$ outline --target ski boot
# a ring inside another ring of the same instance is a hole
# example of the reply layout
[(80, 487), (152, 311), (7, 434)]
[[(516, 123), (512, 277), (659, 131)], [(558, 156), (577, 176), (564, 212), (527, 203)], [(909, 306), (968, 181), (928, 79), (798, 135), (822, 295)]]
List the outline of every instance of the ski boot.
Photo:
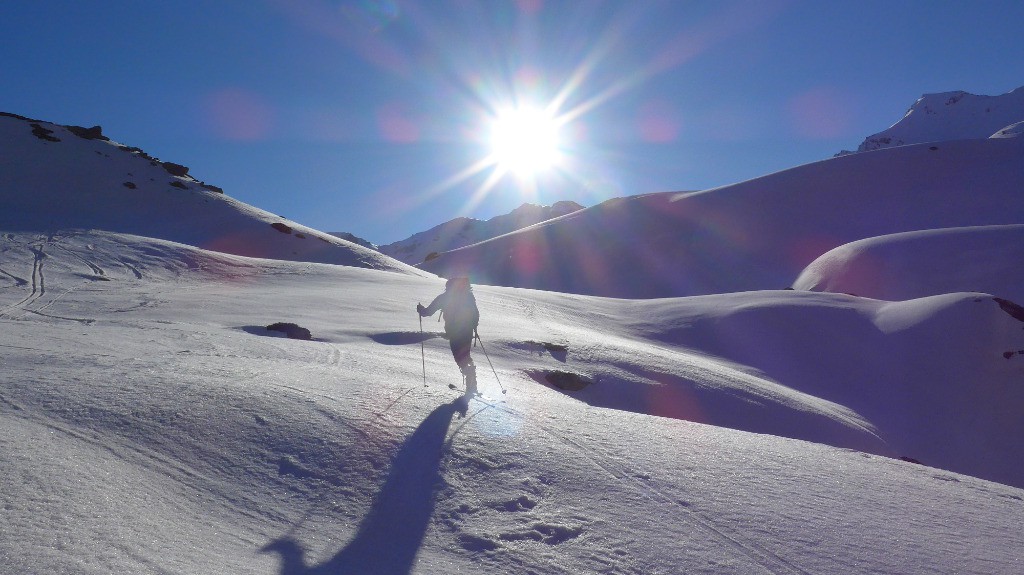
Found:
[(471, 362), (461, 367), (461, 369), (464, 379), (465, 395), (469, 396), (478, 395), (476, 377), (476, 372), (475, 365)]

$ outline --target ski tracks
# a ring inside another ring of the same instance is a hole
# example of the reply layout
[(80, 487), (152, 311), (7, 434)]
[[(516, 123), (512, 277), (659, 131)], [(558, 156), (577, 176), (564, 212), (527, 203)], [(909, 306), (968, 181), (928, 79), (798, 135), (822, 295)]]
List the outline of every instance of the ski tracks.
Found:
[(521, 412), (505, 403), (489, 405), (482, 409), (493, 408), (502, 411), (525, 422), (534, 423), (550, 436), (578, 453), (616, 480), (621, 485), (637, 492), (651, 501), (678, 508), (694, 524), (709, 534), (750, 559), (770, 573), (777, 575), (811, 575), (808, 571), (780, 556), (763, 545), (744, 537), (739, 533), (715, 520), (688, 502), (675, 499), (656, 487), (638, 479), (630, 469), (595, 448), (586, 446), (547, 425), (527, 417)]
[(12, 275), (16, 280), (21, 279), (20, 285), (26, 285), (30, 286), (30, 292), (20, 300), (0, 309), (0, 317), (6, 316), (13, 319), (22, 315), (32, 303), (44, 295), (46, 291), (45, 278), (43, 274), (43, 264), (47, 256), (43, 249), (43, 243), (27, 246), (33, 255), (33, 265), (31, 273), (31, 281), (25, 280)]
[[(31, 253), (32, 269), (27, 279), (0, 268), (0, 274), (12, 278), (15, 282), (15, 287), (28, 291), (20, 300), (13, 303), (0, 306), (0, 318), (18, 319), (30, 313), (53, 318), (89, 324), (95, 320), (51, 315), (43, 312), (68, 294), (80, 289), (83, 285), (75, 285), (59, 291), (56, 295), (48, 296), (48, 292), (54, 292), (47, 286), (48, 276), (44, 271), (46, 264), (54, 257), (51, 248), (56, 248), (87, 266), (92, 275), (82, 276), (92, 280), (110, 280), (103, 268), (60, 243), (61, 237), (56, 236), (40, 237), (24, 243), (15, 241), (9, 233), (3, 238), (19, 249)], [(122, 262), (137, 278), (141, 278), (140, 272), (128, 263)], [(3, 253), (10, 252), (11, 248), (4, 247)]]

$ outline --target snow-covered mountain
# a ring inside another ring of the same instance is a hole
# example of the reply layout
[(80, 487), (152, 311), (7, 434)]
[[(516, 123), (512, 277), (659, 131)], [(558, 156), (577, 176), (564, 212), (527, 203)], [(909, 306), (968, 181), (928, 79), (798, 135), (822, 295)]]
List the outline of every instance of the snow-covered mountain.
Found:
[[(924, 95), (911, 106), (902, 119), (882, 132), (869, 136), (858, 146), (857, 153), (902, 145), (964, 139), (982, 139), (990, 137), (1010, 126), (1024, 121), (1024, 86), (1008, 93), (996, 96), (976, 95), (961, 91), (948, 92)], [(842, 151), (840, 155), (852, 152)]]
[(343, 239), (352, 243), (378, 251), (379, 251), (379, 246), (371, 242), (348, 232), (329, 232), (330, 235)]
[[(635, 264), (604, 279), (623, 286), (663, 282), (686, 258), (671, 243), (681, 220), (704, 235), (689, 241), (708, 257), (686, 261), (686, 273), (723, 282), (747, 275), (799, 288), (632, 301), (477, 284), (482, 344), (472, 350), (485, 398), (457, 399), (461, 379), (438, 323), (415, 316), (415, 303), (433, 298), (445, 284), (382, 256), (369, 266), (357, 246), (337, 239), (337, 264), (232, 254), (207, 238), (240, 234), (269, 254), (296, 238), (270, 227), (272, 217), (148, 162), (116, 155), (117, 145), (88, 140), (85, 155), (64, 128), (38, 122), (40, 141), (29, 121), (12, 118), (0, 135), (0, 422), (0, 565), (9, 573), (411, 574), (488, 573), (965, 573), (1024, 573), (1024, 385), (1024, 311), (1012, 300), (1019, 292), (1019, 198), (997, 184), (1014, 183), (1003, 164), (1020, 159), (1020, 137), (914, 146), (839, 158), (706, 193), (625, 198), (564, 216), (512, 236), (606, 215), (604, 232), (576, 223), (587, 258), (560, 273), (542, 271), (555, 288), (582, 270), (593, 274), (632, 244)], [(905, 219), (927, 230), (852, 243), (840, 237)], [(541, 271), (570, 232), (546, 232), (553, 242), (518, 263)], [(939, 230), (939, 222), (988, 219), (1001, 201), (1006, 225)], [(877, 295), (840, 293), (859, 286), (872, 260), (882, 260)], [(292, 339), (269, 327), (282, 322), (308, 329), (311, 339)], [(771, 260), (770, 246), (793, 248), (792, 259)], [(759, 211), (784, 220), (769, 225), (754, 217)], [(118, 193), (128, 180), (144, 195)], [(207, 206), (221, 206), (219, 220), (204, 216)], [(968, 216), (928, 201), (946, 199)], [(898, 172), (872, 179), (872, 168)]]
[(443, 276), (468, 275), (481, 283), (625, 298), (669, 297), (788, 287), (811, 261), (830, 249), (865, 238), (916, 230), (1023, 223), (1024, 219), (1024, 138), (994, 138), (902, 146), (870, 154), (853, 154), (820, 161), (729, 186), (690, 194), (660, 193), (611, 200), (546, 223), (441, 255), (418, 266)]
[(194, 179), (185, 166), (158, 160), (139, 149), (112, 142), (98, 128), (65, 127), (4, 112), (0, 119), (0, 229), (45, 231), (78, 228), (107, 230), (164, 239), (232, 254), (275, 259), (339, 264), (412, 273), (422, 273), (375, 251), (304, 226), (233, 199), (217, 188)]
[(511, 212), (485, 220), (461, 217), (449, 221), (400, 241), (379, 247), (381, 252), (411, 265), (416, 265), (437, 254), (473, 244), (509, 233), (526, 227), (580, 210), (584, 207), (572, 201), (559, 201), (549, 207), (526, 203)]

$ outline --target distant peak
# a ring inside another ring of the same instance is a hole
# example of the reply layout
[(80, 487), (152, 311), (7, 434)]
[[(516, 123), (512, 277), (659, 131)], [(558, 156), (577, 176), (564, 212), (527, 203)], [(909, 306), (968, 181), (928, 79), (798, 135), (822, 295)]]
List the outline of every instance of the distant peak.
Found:
[[(913, 103), (900, 120), (884, 131), (869, 136), (858, 146), (857, 153), (898, 146), (930, 142), (971, 139), (985, 139), (1008, 127), (1024, 120), (1024, 86), (998, 96), (978, 95), (961, 90), (924, 94)], [(842, 155), (849, 152), (843, 151), (836, 155)]]
[(560, 201), (550, 206), (539, 205), (527, 202), (522, 204), (508, 213), (492, 217), (486, 221), (464, 217), (458, 217), (434, 227), (424, 232), (420, 232), (404, 240), (381, 246), (379, 251), (409, 264), (418, 264), (429, 256), (484, 241), (533, 225), (583, 209), (582, 205), (572, 201)]

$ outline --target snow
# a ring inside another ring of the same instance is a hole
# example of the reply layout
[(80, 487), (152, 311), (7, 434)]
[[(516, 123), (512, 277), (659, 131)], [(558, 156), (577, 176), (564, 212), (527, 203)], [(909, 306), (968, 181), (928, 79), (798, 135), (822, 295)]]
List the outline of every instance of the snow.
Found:
[(889, 147), (920, 143), (965, 139), (978, 139), (987, 138), (1001, 130), (1024, 119), (1024, 86), (1004, 94), (996, 96), (976, 95), (961, 91), (927, 94), (917, 100), (902, 119), (886, 130), (868, 137), (858, 148), (858, 152), (870, 151)]
[[(481, 389), (498, 401), (461, 401), (446, 385), (461, 381), (438, 322), (417, 319), (414, 304), (434, 298), (445, 282), (348, 242), (315, 240), (320, 234), (179, 178), (189, 189), (166, 189), (167, 173), (109, 142), (80, 139), (48, 123), (62, 142), (40, 141), (16, 118), (0, 117), (0, 453), (0, 563), (8, 573), (258, 573), (286, 575), (313, 573), (1024, 573), (1024, 459), (1019, 439), (1024, 433), (1024, 324), (1005, 297), (943, 279), (945, 271), (892, 273), (884, 288), (909, 296), (885, 298), (824, 291), (764, 289), (640, 301), (477, 284), (483, 347), (473, 348)], [(786, 246), (782, 230), (802, 223), (819, 232), (835, 226), (837, 247), (869, 236), (842, 239), (856, 227), (832, 214), (841, 191), (858, 189), (864, 230), (887, 229), (869, 218), (893, 191), (872, 187), (871, 168), (928, 161), (931, 149), (908, 147), (842, 158), (699, 195), (627, 198), (600, 209), (633, 208), (618, 223), (663, 231), (658, 209), (677, 206), (753, 217), (735, 206), (769, 192), (782, 206), (758, 202), (769, 216), (800, 207), (774, 226), (748, 229), (747, 245)], [(1000, 186), (1015, 182), (1003, 163), (1019, 156), (1019, 138), (942, 144), (934, 181), (957, 187), (950, 163), (983, 178), (972, 196), (948, 210), (928, 199), (956, 198), (949, 188), (920, 200), (927, 214), (898, 213), (916, 224), (989, 219), (1002, 201), (1004, 227), (951, 230), (875, 239), (848, 253), (943, 255), (974, 244), (1000, 266), (1011, 260), (1020, 219)], [(818, 276), (831, 290), (857, 269), (857, 257), (837, 257)], [(544, 377), (559, 371), (593, 382), (579, 391), (560, 390)], [(979, 264), (966, 275), (988, 286), (1020, 285)], [(312, 341), (287, 339), (266, 326), (287, 321), (311, 330)], [(813, 201), (820, 183), (855, 176), (869, 179)], [(209, 250), (221, 236), (246, 236), (237, 253)], [(786, 286), (821, 252), (787, 262)], [(593, 207), (533, 230), (591, 217)], [(907, 187), (933, 170), (904, 170)], [(121, 185), (129, 169), (138, 180), (135, 191)], [(269, 223), (287, 223), (294, 234), (278, 232)]]
[(379, 247), (381, 252), (411, 265), (416, 265), (426, 260), (432, 254), (437, 254), (477, 243), (580, 210), (584, 207), (572, 201), (561, 201), (549, 206), (542, 206), (526, 203), (507, 214), (496, 216), (484, 221), (463, 217), (454, 219), (400, 241)]
[[(397, 270), (417, 274), (416, 270), (373, 251), (272, 214), (210, 190), (190, 176), (178, 177), (169, 173), (159, 161), (112, 141), (80, 138), (63, 126), (0, 114), (0, 182), (5, 208), (0, 214), (0, 228), (12, 230), (42, 230), (72, 228), (92, 228), (144, 235), (241, 255)], [(32, 136), (33, 124), (51, 131), (56, 142)]]
[(466, 274), (482, 283), (624, 298), (675, 297), (789, 287), (806, 266), (826, 251), (867, 237), (938, 228), (1019, 224), (1024, 221), (1024, 203), (1019, 200), (1024, 185), (1024, 140), (1017, 138), (954, 141), (913, 145), (828, 159), (716, 189), (687, 194), (659, 193), (615, 199), (523, 230), (440, 255), (418, 267), (446, 277)]
[(794, 283), (795, 289), (851, 293), (879, 299), (903, 300), (964, 291), (980, 291), (1024, 303), (1024, 225), (1005, 225), (913, 231), (864, 239), (833, 249), (819, 257), (806, 268)]
[(992, 138), (1011, 138), (1018, 137), (1024, 130), (1024, 122), (1019, 122), (1012, 124), (990, 136)]

